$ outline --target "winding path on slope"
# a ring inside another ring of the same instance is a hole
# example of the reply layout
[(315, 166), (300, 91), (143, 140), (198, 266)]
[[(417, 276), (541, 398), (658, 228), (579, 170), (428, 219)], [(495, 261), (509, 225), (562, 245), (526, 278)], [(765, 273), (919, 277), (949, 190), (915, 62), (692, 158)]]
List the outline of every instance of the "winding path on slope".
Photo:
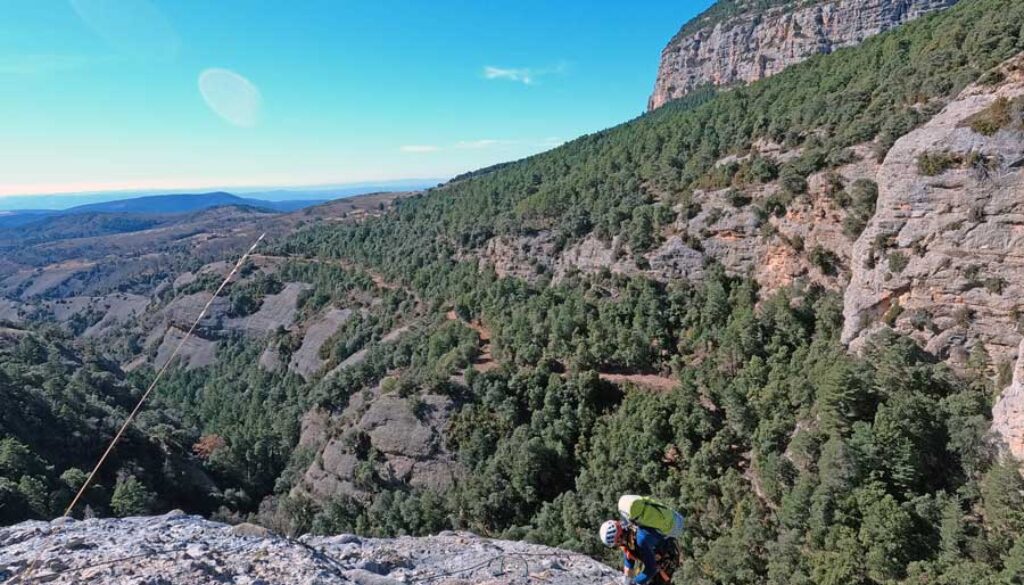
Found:
[[(330, 259), (295, 256), (263, 255), (253, 255), (257, 259), (309, 262), (336, 266), (345, 270), (362, 272), (368, 274), (375, 285), (381, 288), (391, 290), (402, 290), (421, 303), (421, 299), (416, 292), (405, 286), (389, 280), (379, 272), (345, 259)], [(620, 386), (630, 384), (638, 388), (656, 392), (669, 392), (678, 386), (678, 381), (673, 377), (647, 373), (623, 373), (598, 370), (601, 379)], [(453, 309), (445, 314), (448, 320), (457, 320), (478, 334), (481, 342), (480, 354), (471, 365), (479, 372), (486, 372), (496, 369), (499, 365), (492, 354), (492, 331), (479, 321), (468, 321), (458, 316)]]

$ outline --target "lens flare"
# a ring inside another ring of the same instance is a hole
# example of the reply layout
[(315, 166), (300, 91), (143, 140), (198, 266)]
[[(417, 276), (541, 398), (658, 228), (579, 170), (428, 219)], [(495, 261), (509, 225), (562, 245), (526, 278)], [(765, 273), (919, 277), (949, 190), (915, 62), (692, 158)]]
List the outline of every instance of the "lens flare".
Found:
[(240, 127), (252, 127), (258, 123), (262, 102), (262, 97), (257, 87), (246, 78), (230, 70), (219, 68), (210, 68), (201, 72), (198, 81), (199, 90), (204, 100), (210, 109), (227, 122)]
[(71, 6), (86, 25), (116, 50), (128, 56), (140, 58), (172, 59), (177, 55), (180, 45), (180, 40), (171, 23), (167, 20), (159, 9), (148, 0), (70, 0)]

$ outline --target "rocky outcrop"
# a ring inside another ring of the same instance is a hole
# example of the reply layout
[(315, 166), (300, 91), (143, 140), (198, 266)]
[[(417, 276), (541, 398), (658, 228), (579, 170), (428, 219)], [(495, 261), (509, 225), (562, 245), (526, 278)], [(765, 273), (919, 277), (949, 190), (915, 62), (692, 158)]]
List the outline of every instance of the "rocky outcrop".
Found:
[(638, 272), (635, 261), (629, 257), (620, 236), (616, 236), (608, 243), (591, 234), (581, 241), (567, 248), (555, 262), (557, 275), (564, 275), (568, 272), (576, 270), (586, 273), (599, 271), (607, 269), (616, 274), (633, 274)]
[(993, 408), (993, 416), (992, 429), (994, 433), (1000, 440), (1000, 447), (1020, 461), (1024, 461), (1024, 342), (1022, 342), (1018, 354), (1012, 384), (1002, 392)]
[(265, 348), (258, 360), (258, 365), (264, 370), (270, 372), (276, 372), (282, 369), (285, 365), (282, 360), (282, 356), (278, 347), (272, 345)]
[(0, 347), (16, 344), (30, 332), (20, 329), (0, 325)]
[(853, 276), (845, 294), (843, 340), (856, 349), (872, 332), (888, 327), (915, 338), (925, 349), (959, 368), (966, 365), (972, 354), (987, 361), (994, 372), (1015, 364), (1012, 384), (1002, 392), (993, 409), (992, 431), (1002, 451), (1024, 459), (1024, 300), (1024, 127), (1024, 56), (1019, 56), (1002, 67), (1004, 80), (996, 86), (972, 85), (927, 124), (900, 139), (889, 152), (878, 174), (879, 198), (875, 215), (853, 248)]
[(22, 270), (0, 281), (0, 290), (11, 297), (26, 301), (43, 296), (51, 296), (69, 281), (80, 275), (90, 272), (97, 266), (94, 262), (72, 260), (29, 270)]
[[(213, 364), (216, 358), (217, 342), (206, 339), (194, 333), (186, 339), (186, 331), (170, 326), (166, 331), (152, 364), (155, 369), (159, 369), (165, 365), (172, 355), (179, 365), (189, 370), (205, 367)], [(185, 340), (183, 345), (181, 340)]]
[(484, 246), (480, 253), (480, 266), (489, 265), (499, 277), (515, 277), (531, 280), (543, 272), (551, 272), (553, 259), (556, 254), (555, 236), (551, 231), (542, 231), (532, 237), (514, 237), (500, 236), (490, 239)]
[(310, 325), (306, 331), (301, 346), (292, 354), (288, 369), (297, 373), (308, 381), (319, 372), (327, 362), (320, 356), (320, 351), (323, 346), (354, 313), (351, 309), (343, 309), (331, 308)]
[(919, 17), (924, 14), (951, 6), (959, 0), (832, 0), (808, 2), (794, 0), (786, 5), (767, 10), (740, 10), (737, 16), (688, 34), (679, 33), (663, 50), (655, 87), (648, 106), (651, 111), (704, 85), (724, 86), (758, 81), (817, 54), (829, 53), (838, 48), (857, 44), (869, 37)]
[(273, 332), (279, 328), (289, 329), (295, 322), (298, 312), (298, 299), (303, 291), (311, 289), (311, 284), (292, 282), (285, 284), (284, 288), (278, 293), (265, 296), (258, 310), (250, 316), (226, 319), (224, 325), (227, 329), (238, 330), (255, 337), (264, 336)]
[(19, 583), (26, 568), (38, 557), (32, 583), (113, 585), (136, 584), (160, 585), (183, 584), (208, 585), (228, 583), (239, 585), (397, 585), (401, 583), (429, 583), (451, 585), (470, 583), (496, 585), (539, 582), (551, 585), (580, 585), (612, 582), (617, 572), (583, 555), (543, 546), (482, 538), (468, 533), (445, 532), (435, 536), (416, 538), (374, 539), (351, 536), (285, 538), (251, 524), (230, 526), (175, 512), (164, 516), (77, 521), (27, 522), (0, 530), (0, 582)]
[[(372, 345), (361, 349), (352, 354), (343, 360), (334, 368), (327, 373), (324, 378), (326, 380), (335, 376), (345, 370), (356, 366), (363, 363), (369, 355)], [(378, 344), (393, 343), (402, 337), (410, 329), (410, 325), (404, 325), (396, 328), (379, 339)]]
[(118, 292), (102, 296), (73, 296), (40, 303), (40, 308), (51, 315), (59, 322), (66, 323), (75, 318), (80, 318), (90, 315), (94, 316), (93, 322), (81, 334), (85, 337), (94, 337), (102, 335), (120, 325), (130, 323), (145, 312), (151, 301), (147, 296)]
[[(848, 280), (852, 239), (843, 227), (850, 210), (842, 207), (829, 193), (837, 180), (846, 190), (858, 180), (873, 180), (879, 166), (872, 157), (870, 144), (850, 148), (852, 163), (808, 177), (808, 192), (791, 199), (784, 207), (767, 214), (770, 200), (781, 198), (779, 182), (724, 189), (701, 189), (694, 191), (689, 206), (675, 206), (676, 221), (660, 230), (661, 242), (656, 248), (639, 256), (618, 236), (607, 242), (592, 234), (560, 251), (549, 243), (553, 238), (547, 231), (520, 237), (496, 236), (479, 251), (479, 265), (492, 267), (499, 276), (536, 280), (542, 275), (551, 275), (556, 282), (575, 272), (591, 274), (606, 270), (614, 274), (642, 276), (662, 281), (702, 279), (707, 264), (717, 262), (731, 275), (752, 276), (767, 293), (789, 285), (814, 284), (838, 291)], [(781, 151), (774, 145), (762, 144), (758, 146), (758, 155), (781, 162), (800, 154), (796, 151)], [(720, 164), (741, 163), (750, 156), (725, 158)], [(739, 191), (742, 201), (729, 198)]]
[[(432, 394), (403, 396), (392, 388), (395, 379), (387, 379), (383, 385), (354, 395), (343, 412), (333, 414), (319, 409), (310, 412), (303, 419), (299, 445), (317, 454), (295, 492), (326, 502), (339, 495), (360, 498), (370, 495), (368, 481), (442, 491), (450, 486), (462, 471), (453, 454), (445, 447), (444, 434), (457, 405), (450, 397)], [(376, 460), (369, 457), (371, 452), (378, 454)]]
[(21, 303), (7, 299), (0, 298), (0, 322), (4, 322), (14, 324), (21, 324), (24, 320), (24, 307)]
[(211, 301), (212, 293), (204, 291), (177, 297), (160, 310), (157, 314), (167, 326), (177, 327), (186, 330), (191, 327), (206, 305), (210, 303), (209, 307), (199, 325), (199, 330), (214, 331), (220, 330), (223, 326), (223, 322), (230, 308), (230, 300), (223, 294)]
[(971, 86), (928, 123), (900, 139), (890, 150), (878, 174), (879, 196), (875, 215), (853, 248), (852, 280), (845, 294), (843, 340), (855, 348), (867, 335), (881, 327), (890, 327), (914, 337), (930, 352), (956, 365), (963, 365), (977, 344), (982, 344), (994, 367), (1014, 361), (1021, 338), (1021, 301), (1024, 297), (1024, 190), (1024, 131), (1019, 120), (1002, 120), (1006, 127), (977, 125), (976, 121), (993, 114), (992, 107), (1024, 94), (1023, 56), (1006, 65), (1006, 80), (997, 86)]

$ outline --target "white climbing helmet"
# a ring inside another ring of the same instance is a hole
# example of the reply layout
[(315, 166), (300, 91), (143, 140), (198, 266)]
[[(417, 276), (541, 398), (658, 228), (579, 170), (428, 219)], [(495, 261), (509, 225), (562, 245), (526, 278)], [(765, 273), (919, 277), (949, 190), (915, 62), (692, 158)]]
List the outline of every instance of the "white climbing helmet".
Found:
[(616, 544), (621, 530), (620, 523), (614, 520), (608, 520), (601, 525), (599, 535), (602, 542), (608, 547), (614, 547)]

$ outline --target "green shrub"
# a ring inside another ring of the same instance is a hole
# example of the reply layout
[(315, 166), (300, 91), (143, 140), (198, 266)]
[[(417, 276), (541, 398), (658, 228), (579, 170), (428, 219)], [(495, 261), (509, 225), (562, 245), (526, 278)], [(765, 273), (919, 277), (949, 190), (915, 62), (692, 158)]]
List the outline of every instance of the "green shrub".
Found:
[(967, 126), (974, 131), (987, 136), (992, 136), (1000, 130), (1015, 124), (1020, 125), (1024, 106), (1024, 100), (1020, 97), (1012, 99), (1000, 96), (990, 106), (967, 118), (960, 125)]
[(910, 325), (915, 329), (919, 331), (931, 331), (934, 327), (934, 321), (930, 312), (926, 309), (918, 309), (911, 314), (909, 318)]
[(897, 251), (892, 251), (887, 256), (889, 270), (895, 273), (901, 273), (906, 268), (909, 263), (909, 258), (901, 252)]
[(778, 176), (778, 167), (775, 162), (767, 158), (756, 156), (751, 161), (749, 167), (749, 173), (751, 178), (758, 183), (765, 184), (775, 180)]
[(866, 227), (869, 222), (859, 215), (849, 214), (844, 217), (842, 222), (843, 232), (846, 236), (852, 239), (857, 239)]
[(1003, 277), (989, 277), (984, 280), (984, 286), (990, 293), (1000, 295), (1003, 293), (1008, 283)]
[(780, 185), (783, 191), (791, 196), (802, 194), (807, 192), (808, 186), (807, 182), (804, 176), (800, 174), (797, 170), (787, 167), (782, 172), (780, 176)]
[(133, 476), (129, 475), (123, 475), (117, 480), (110, 504), (112, 510), (118, 517), (144, 515), (152, 512), (155, 495)]
[(820, 269), (826, 275), (834, 276), (838, 273), (838, 269), (840, 265), (840, 261), (838, 257), (834, 252), (817, 244), (810, 252), (808, 257), (811, 263)]
[(875, 212), (878, 193), (878, 186), (874, 181), (863, 179), (857, 179), (847, 190), (850, 201), (850, 205), (846, 215), (843, 220), (843, 233), (852, 239), (856, 239), (864, 230)]
[(969, 326), (974, 316), (974, 312), (970, 307), (962, 306), (954, 311), (954, 321), (957, 326), (965, 328)]
[(919, 155), (917, 162), (918, 173), (927, 176), (938, 176), (953, 168), (963, 164), (963, 158), (959, 155), (946, 151), (939, 151), (937, 152), (926, 152)]
[(1006, 78), (1005, 74), (1000, 70), (996, 69), (985, 73), (979, 80), (980, 85), (988, 85), (990, 86), (1002, 83)]
[(797, 234), (789, 237), (780, 234), (780, 236), (793, 250), (797, 252), (801, 252), (804, 250), (805, 244), (803, 237)]
[(728, 191), (725, 195), (726, 200), (733, 208), (743, 208), (751, 203), (751, 198), (744, 192), (734, 188)]
[(792, 196), (788, 193), (784, 192), (777, 192), (765, 198), (762, 204), (764, 211), (769, 215), (773, 215), (777, 217), (784, 217), (787, 212), (787, 207), (792, 200)]

